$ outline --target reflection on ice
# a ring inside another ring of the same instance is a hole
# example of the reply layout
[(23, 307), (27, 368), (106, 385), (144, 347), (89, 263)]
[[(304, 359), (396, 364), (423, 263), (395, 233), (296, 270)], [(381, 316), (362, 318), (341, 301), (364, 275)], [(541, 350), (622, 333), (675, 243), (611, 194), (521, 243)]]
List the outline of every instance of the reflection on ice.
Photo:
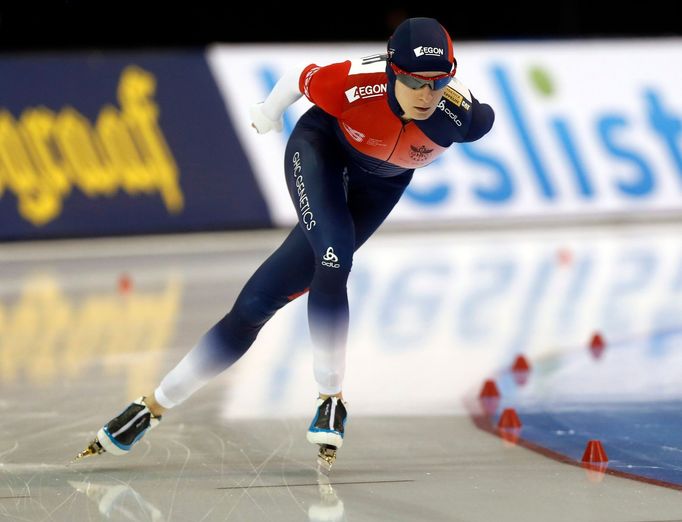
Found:
[[(659, 332), (682, 331), (682, 249), (679, 226), (653, 228), (520, 230), (475, 233), (378, 235), (358, 252), (349, 283), (351, 322), (345, 387), (350, 397), (374, 397), (373, 401), (354, 400), (353, 415), (405, 415), (442, 412), (463, 413), (459, 399), (523, 353), (532, 362), (583, 347), (593, 332), (601, 331), (607, 339), (635, 338), (654, 332), (647, 343), (649, 355), (670, 353), (671, 338)], [(299, 415), (308, 416), (309, 396), (314, 393), (304, 297), (283, 308), (266, 327), (252, 349), (240, 363), (241, 372), (233, 377), (224, 409), (226, 418)], [(525, 382), (530, 388), (537, 375), (549, 369), (545, 366), (530, 374), (518, 374), (514, 389)], [(410, 387), (395, 384), (409, 374)], [(375, 397), (377, 388), (389, 392)]]
[(68, 481), (72, 487), (89, 498), (96, 503), (99, 511), (107, 519), (121, 521), (138, 521), (149, 520), (153, 522), (159, 522), (164, 520), (161, 511), (143, 498), (140, 494), (127, 484), (123, 483), (114, 484), (98, 483), (91, 481)]
[(339, 522), (345, 520), (344, 504), (335, 491), (332, 486), (327, 475), (318, 471), (317, 475), (318, 489), (320, 498), (319, 502), (311, 505), (308, 510), (309, 522)]
[(660, 332), (653, 335), (626, 339), (607, 340), (600, 357), (595, 358), (586, 342), (582, 350), (573, 350), (539, 359), (528, 383), (522, 388), (510, 382), (511, 378), (509, 374), (500, 375), (500, 386), (508, 399), (523, 405), (526, 410), (533, 409), (535, 404), (540, 410), (565, 411), (584, 409), (587, 404), (634, 404), (654, 401), (662, 405), (667, 401), (679, 401), (682, 397), (682, 389), (679, 385), (679, 377), (682, 366), (682, 352), (671, 348), (679, 348), (681, 332), (670, 332), (667, 336)]

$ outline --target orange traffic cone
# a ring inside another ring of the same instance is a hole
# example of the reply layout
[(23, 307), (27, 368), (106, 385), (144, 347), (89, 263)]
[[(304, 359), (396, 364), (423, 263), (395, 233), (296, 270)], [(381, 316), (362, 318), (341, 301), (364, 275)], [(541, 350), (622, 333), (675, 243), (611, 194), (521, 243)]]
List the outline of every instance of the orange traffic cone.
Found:
[(517, 372), (526, 372), (530, 371), (530, 365), (527, 360), (525, 356), (521, 355), (518, 355), (514, 362), (512, 366), (512, 371)]
[(516, 412), (513, 408), (506, 408), (502, 413), (498, 422), (498, 429), (518, 429), (522, 427), (521, 422)]
[(131, 277), (128, 274), (124, 273), (120, 275), (118, 282), (118, 289), (119, 293), (124, 294), (129, 293), (132, 289), (133, 285)]
[(500, 397), (500, 393), (498, 388), (494, 380), (488, 378), (484, 383), (479, 395), (480, 398), (493, 397)]
[(589, 348), (592, 354), (595, 359), (599, 359), (601, 357), (606, 345), (602, 335), (598, 332), (595, 332), (590, 340), (590, 344)]
[(582, 458), (582, 462), (587, 463), (601, 463), (608, 462), (608, 458), (602, 444), (599, 440), (590, 440), (587, 444)]
[(608, 459), (600, 440), (590, 440), (587, 444), (583, 455), (581, 464), (585, 471), (587, 479), (591, 482), (599, 483), (603, 481), (608, 467)]
[(518, 385), (522, 386), (526, 384), (530, 371), (530, 365), (527, 360), (523, 355), (518, 355), (514, 362), (512, 366), (512, 376), (514, 380)]

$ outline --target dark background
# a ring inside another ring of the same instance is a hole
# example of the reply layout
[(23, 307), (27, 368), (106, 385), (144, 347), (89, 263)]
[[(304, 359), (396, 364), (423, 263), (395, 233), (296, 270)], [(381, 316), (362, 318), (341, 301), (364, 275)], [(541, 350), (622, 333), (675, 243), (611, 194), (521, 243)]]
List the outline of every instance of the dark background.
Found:
[(0, 0), (0, 51), (32, 51), (78, 49), (153, 48), (200, 46), (214, 42), (296, 42), (373, 41), (386, 40), (401, 19), (412, 16), (431, 16), (437, 18), (450, 32), (455, 41), (520, 39), (682, 36), (682, 27), (675, 0), (650, 0), (625, 7), (625, 3), (575, 0), (497, 2), (481, 1), (415, 1), (409, 4), (391, 3), (390, 7), (370, 0), (308, 3), (292, 0), (272, 6), (267, 2), (248, 0), (180, 1), (161, 1), (56, 0), (45, 2)]

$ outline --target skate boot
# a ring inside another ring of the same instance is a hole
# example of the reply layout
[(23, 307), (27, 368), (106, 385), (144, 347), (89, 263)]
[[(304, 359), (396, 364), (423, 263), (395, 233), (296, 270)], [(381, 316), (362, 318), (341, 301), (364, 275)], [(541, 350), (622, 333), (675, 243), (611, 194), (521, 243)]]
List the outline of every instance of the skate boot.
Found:
[(75, 461), (87, 456), (100, 454), (106, 451), (114, 455), (122, 455), (128, 453), (132, 447), (144, 434), (147, 430), (155, 427), (161, 421), (161, 416), (154, 416), (144, 402), (145, 397), (140, 397), (134, 401), (119, 415), (110, 421), (98, 431), (96, 438), (90, 443), (88, 447), (76, 456)]
[(322, 469), (329, 471), (334, 463), (336, 458), (336, 451), (343, 445), (344, 427), (347, 416), (347, 411), (344, 401), (336, 397), (329, 397), (323, 400), (320, 397), (317, 402), (317, 412), (315, 417), (312, 421), (307, 433), (307, 440), (312, 443), (320, 445), (320, 449), (318, 455), (318, 463)]

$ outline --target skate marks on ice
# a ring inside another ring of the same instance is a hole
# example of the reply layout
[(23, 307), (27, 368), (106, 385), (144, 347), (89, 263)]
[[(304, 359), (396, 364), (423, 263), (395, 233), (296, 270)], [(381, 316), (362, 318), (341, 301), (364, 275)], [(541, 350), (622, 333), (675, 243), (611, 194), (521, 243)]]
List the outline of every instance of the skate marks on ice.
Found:
[[(81, 444), (83, 432), (39, 437), (7, 454), (11, 459), (0, 471), (0, 496), (31, 496), (0, 501), (0, 519), (29, 521), (118, 520), (202, 520), (206, 522), (229, 520), (440, 520), (490, 521), (522, 514), (529, 522), (591, 520), (590, 513), (608, 513), (611, 521), (678, 520), (680, 512), (677, 493), (608, 478), (595, 485), (574, 470), (521, 450), (505, 447), (497, 439), (478, 432), (466, 418), (354, 418), (352, 434), (329, 478), (315, 474), (315, 447), (304, 440), (307, 419), (250, 420), (219, 423), (211, 412), (218, 391), (208, 390), (197, 406), (175, 412), (174, 421), (149, 434), (125, 457), (103, 454), (75, 466), (32, 463), (31, 445), (48, 449), (39, 456), (51, 455), (53, 460), (70, 456), (72, 447)], [(557, 514), (551, 504), (559, 502), (569, 491), (575, 502), (565, 514)], [(526, 493), (541, 488), (548, 502)]]
[[(178, 424), (175, 430), (157, 431), (149, 438), (151, 449), (136, 455), (137, 446), (126, 456), (114, 457), (105, 453), (71, 468), (89, 471), (68, 484), (78, 491), (80, 498), (96, 503), (98, 511), (109, 518), (132, 512), (130, 506), (137, 502), (134, 520), (181, 520), (192, 519), (211, 520), (240, 519), (248, 512), (247, 520), (268, 518), (265, 514), (281, 511), (287, 515), (307, 513), (310, 521), (343, 520), (344, 509), (342, 501), (326, 477), (314, 478), (312, 447), (299, 437), (304, 424), (297, 429), (290, 429), (287, 422), (275, 423), (280, 435), (265, 442), (250, 434), (264, 432), (256, 426), (235, 437), (230, 435), (230, 429), (213, 429), (197, 428), (191, 423)], [(215, 481), (232, 484), (216, 488)], [(149, 487), (155, 476), (157, 484), (151, 491)], [(160, 498), (156, 491), (165, 490), (166, 494)], [(200, 412), (194, 412), (200, 417), (207, 418)], [(273, 488), (280, 492), (274, 494), (269, 490)], [(148, 441), (146, 437), (140, 444)]]
[(128, 484), (124, 483), (113, 483), (89, 481), (72, 481), (67, 482), (77, 491), (96, 504), (98, 512), (108, 519), (149, 520), (154, 522), (166, 520), (162, 512)]
[[(122, 481), (116, 482), (111, 479), (105, 480), (95, 480), (86, 478), (82, 480), (67, 480), (68, 484), (78, 493), (75, 497), (70, 495), (69, 500), (73, 505), (77, 504), (78, 497), (84, 498), (93, 503), (98, 513), (107, 520), (147, 520), (155, 522), (173, 519), (171, 511), (167, 516), (155, 505), (149, 501), (133, 487)], [(356, 485), (381, 483), (376, 481), (372, 482), (349, 482), (332, 485), (326, 476), (322, 474), (317, 483), (299, 484), (264, 485), (229, 487), (215, 489), (246, 489), (280, 487), (298, 487), (317, 488), (319, 499), (310, 503), (307, 512), (309, 522), (336, 521), (344, 520), (345, 512), (344, 505), (342, 500), (333, 486), (344, 484)], [(14, 500), (31, 498), (27, 495), (19, 495), (11, 497), (0, 497), (0, 500)], [(63, 520), (57, 517), (56, 509), (43, 511), (50, 513), (50, 517), (56, 520)], [(204, 520), (213, 513), (216, 509), (211, 509), (204, 514)], [(4, 510), (0, 505), (0, 513), (9, 516), (9, 511)], [(88, 519), (94, 520), (97, 518), (89, 515)]]
[[(140, 443), (151, 441), (143, 459), (132, 454), (118, 458), (105, 454), (73, 467), (90, 471), (68, 484), (78, 491), (81, 498), (97, 503), (99, 513), (121, 513), (138, 497), (145, 500), (137, 508), (145, 510), (146, 518), (140, 512), (135, 520), (154, 520), (158, 510), (164, 515), (163, 520), (182, 520), (188, 517), (204, 520), (245, 520), (266, 519), (274, 513), (281, 513), (287, 520), (332, 521), (345, 519), (346, 507), (338, 488), (362, 497), (367, 488), (390, 488), (415, 482), (404, 473), (395, 473), (396, 479), (390, 479), (385, 472), (364, 467), (358, 472), (354, 471), (356, 460), (351, 450), (348, 464), (343, 457), (331, 477), (315, 471), (314, 447), (303, 439), (306, 421), (271, 420), (264, 422), (233, 422), (231, 427), (199, 426), (192, 422), (178, 424), (175, 430), (156, 431)], [(191, 415), (207, 419), (206, 411), (195, 411)], [(158, 490), (165, 490), (167, 494), (159, 498)], [(155, 482), (157, 488), (150, 488), (149, 482)]]
[(329, 476), (322, 472), (318, 472), (318, 483), (286, 484), (277, 484), (248, 486), (229, 486), (215, 488), (219, 490), (246, 489), (269, 488), (278, 488), (285, 487), (289, 488), (298, 487), (312, 487), (319, 485), (320, 479), (329, 487), (344, 485), (367, 485), (384, 484), (407, 483), (416, 482), (411, 479), (385, 480), (359, 481), (335, 482), (331, 482)]
[[(26, 487), (31, 494), (19, 494), (12, 496), (0, 496), (0, 513), (0, 519), (32, 521), (45, 520), (65, 521), (70, 520), (111, 520), (158, 521), (167, 520), (158, 508), (126, 482), (109, 478), (105, 479), (93, 478), (91, 474), (84, 475), (74, 473), (75, 480), (54, 477), (49, 480), (36, 480), (37, 477), (31, 477), (26, 483)], [(64, 497), (61, 502), (56, 502), (48, 492), (57, 487), (57, 497)], [(100, 516), (93, 515), (92, 508), (87, 504), (94, 502), (96, 509)], [(64, 486), (71, 486), (71, 492)]]
[[(529, 522), (590, 520), (670, 522), (682, 520), (680, 493), (607, 476), (602, 483), (587, 482), (582, 472), (516, 448), (508, 448), (456, 415), (458, 392), (478, 383), (482, 371), (498, 367), (520, 342), (538, 352), (559, 334), (567, 345), (593, 327), (594, 310), (611, 321), (611, 329), (632, 323), (632, 328), (663, 314), (670, 324), (678, 320), (681, 289), (666, 292), (682, 258), (677, 232), (662, 243), (649, 233), (642, 252), (657, 259), (656, 270), (633, 272), (641, 247), (611, 236), (603, 248), (595, 238), (575, 242), (572, 264), (548, 265), (561, 238), (548, 243), (529, 238), (520, 241), (516, 232), (508, 237), (503, 254), (496, 242), (490, 249), (464, 237), (425, 235), (419, 249), (401, 235), (391, 244), (374, 241), (358, 260), (355, 277), (372, 285), (355, 286), (358, 321), (351, 356), (359, 356), (348, 386), (358, 400), (347, 441), (326, 483), (317, 479), (315, 468), (316, 447), (304, 441), (309, 402), (310, 355), (300, 346), (304, 324), (281, 317), (227, 379), (215, 382), (167, 418), (161, 427), (144, 437), (127, 457), (101, 455), (69, 468), (66, 463), (122, 405), (164, 374), (223, 309), (249, 273), (231, 274), (240, 258), (196, 252), (183, 256), (118, 258), (105, 266), (90, 260), (54, 264), (43, 255), (12, 268), (0, 263), (1, 302), (0, 370), (0, 520), (42, 521), (139, 520), (372, 520), (466, 520), (470, 522), (522, 519)], [(114, 278), (122, 266), (135, 275), (136, 289), (126, 297), (117, 295)], [(400, 368), (410, 369), (420, 386), (395, 388)], [(400, 409), (401, 418), (373, 417), (387, 405)], [(425, 404), (436, 417), (406, 417), (406, 405), (427, 414)], [(263, 422), (235, 422), (241, 413), (262, 414)], [(163, 270), (170, 264), (179, 267), (179, 284)], [(33, 277), (34, 270), (53, 267), (49, 279)], [(424, 265), (424, 251), (447, 266)], [(386, 367), (381, 385), (377, 385), (376, 367), (379, 362)], [(386, 303), (399, 305), (388, 319), (382, 319)], [(381, 344), (387, 330), (400, 346)], [(427, 323), (431, 335), (408, 335)], [(623, 286), (628, 277), (642, 273), (637, 285)], [(536, 296), (524, 306), (518, 307), (518, 295)], [(620, 271), (610, 270), (612, 259), (619, 260)], [(256, 266), (261, 260), (255, 256), (245, 264)], [(434, 314), (424, 313), (425, 306), (435, 305)], [(536, 324), (548, 325), (538, 337)], [(622, 312), (625, 304), (637, 320)], [(279, 369), (268, 360), (282, 361)], [(425, 250), (431, 239), (435, 249)]]

